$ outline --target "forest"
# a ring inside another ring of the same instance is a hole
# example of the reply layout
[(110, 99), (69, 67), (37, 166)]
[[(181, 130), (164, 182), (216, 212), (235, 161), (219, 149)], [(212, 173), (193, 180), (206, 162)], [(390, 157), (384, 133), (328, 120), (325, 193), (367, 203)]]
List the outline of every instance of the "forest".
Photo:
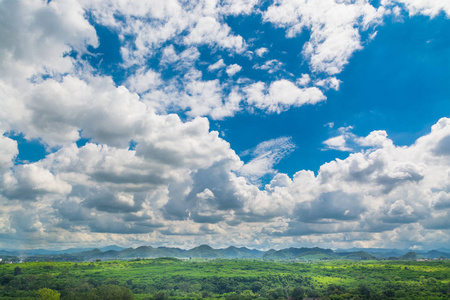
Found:
[(135, 259), (126, 261), (58, 262), (30, 262), (6, 264), (0, 264), (0, 299), (196, 299), (312, 299), (450, 299), (450, 260), (420, 261), (377, 261), (373, 260), (361, 261), (341, 260), (310, 262), (267, 261), (254, 259), (195, 259), (157, 258), (155, 259)]

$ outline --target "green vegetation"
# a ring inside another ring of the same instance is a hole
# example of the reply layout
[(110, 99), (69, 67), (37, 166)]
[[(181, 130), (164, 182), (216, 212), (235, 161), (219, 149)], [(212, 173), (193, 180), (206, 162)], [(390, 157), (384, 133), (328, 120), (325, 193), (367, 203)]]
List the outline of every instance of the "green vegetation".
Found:
[(8, 251), (0, 250), (2, 260), (0, 263), (26, 261), (60, 261), (81, 262), (101, 260), (128, 260), (138, 258), (149, 258), (172, 257), (186, 259), (246, 259), (283, 260), (306, 262), (315, 262), (319, 260), (337, 260), (348, 259), (361, 261), (378, 259), (399, 260), (436, 259), (446, 259), (450, 258), (449, 253), (436, 250), (415, 252), (408, 252), (403, 250), (389, 249), (390, 250), (375, 248), (359, 249), (355, 248), (346, 250), (334, 251), (330, 249), (325, 249), (317, 247), (311, 248), (289, 248), (278, 250), (261, 251), (244, 247), (239, 248), (232, 246), (222, 249), (215, 249), (207, 245), (202, 245), (188, 250), (178, 248), (162, 247), (155, 248), (151, 246), (142, 246), (135, 248), (123, 248), (116, 246), (108, 246), (101, 249), (82, 249), (48, 250), (41, 249), (29, 250), (12, 250)]
[(65, 262), (29, 262), (18, 264), (0, 264), (0, 299), (129, 299), (294, 299), (302, 299), (306, 297), (318, 297), (328, 299), (450, 299), (450, 261), (364, 261), (336, 260), (315, 263), (295, 262), (275, 262), (259, 260), (193, 260), (185, 261), (173, 258), (159, 258), (155, 259), (137, 259), (130, 261), (108, 261), (79, 263)]

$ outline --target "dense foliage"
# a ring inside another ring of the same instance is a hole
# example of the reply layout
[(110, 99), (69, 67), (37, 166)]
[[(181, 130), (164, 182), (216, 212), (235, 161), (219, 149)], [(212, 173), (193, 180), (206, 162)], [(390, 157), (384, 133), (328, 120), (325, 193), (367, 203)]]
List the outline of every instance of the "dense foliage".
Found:
[(25, 299), (215, 299), (299, 299), (306, 297), (322, 297), (322, 299), (450, 299), (450, 261), (366, 261), (362, 262), (346, 261), (332, 261), (316, 263), (287, 263), (256, 260), (209, 260), (185, 261), (167, 258), (126, 261), (113, 261), (82, 263), (58, 262), (30, 262), (19, 264), (0, 264), (0, 299), (20, 298)]

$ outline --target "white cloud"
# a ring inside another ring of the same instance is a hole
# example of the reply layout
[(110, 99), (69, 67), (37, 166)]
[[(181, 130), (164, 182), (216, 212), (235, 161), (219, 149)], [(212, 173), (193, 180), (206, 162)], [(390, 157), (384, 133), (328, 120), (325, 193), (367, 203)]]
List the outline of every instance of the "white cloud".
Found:
[(4, 173), (2, 185), (2, 194), (12, 200), (16, 199), (23, 200), (35, 200), (40, 196), (47, 194), (54, 194), (67, 195), (71, 190), (71, 186), (53, 174), (48, 170), (40, 167), (35, 164), (27, 164), (29, 165), (18, 166), (14, 167), (14, 172), (10, 171), (5, 174)]
[(332, 89), (338, 91), (340, 86), (341, 81), (339, 80), (335, 77), (329, 77), (327, 78), (315, 81), (313, 85), (318, 86), (324, 88), (325, 90)]
[(273, 59), (265, 62), (264, 64), (260, 65), (256, 65), (252, 68), (256, 69), (265, 70), (270, 74), (274, 73), (278, 71), (282, 68), (283, 64), (283, 63), (275, 59)]
[(237, 172), (242, 176), (246, 177), (251, 182), (257, 184), (259, 180), (263, 175), (276, 172), (273, 168), (279, 161), (289, 154), (295, 149), (295, 145), (290, 137), (283, 137), (274, 139), (260, 143), (254, 149), (247, 151), (246, 155), (252, 154), (253, 158), (250, 161), (242, 166)]
[(231, 49), (239, 53), (245, 49), (245, 42), (241, 36), (234, 36), (231, 34), (231, 30), (229, 26), (225, 24), (220, 24), (215, 18), (207, 16), (200, 19), (192, 30), (189, 34), (185, 39), (185, 41), (188, 45), (195, 44), (209, 44), (212, 46), (219, 46), (227, 49)]
[(224, 14), (236, 15), (243, 14), (250, 14), (253, 10), (254, 6), (260, 1), (258, 0), (226, 0), (221, 3), (223, 8)]
[(311, 76), (310, 78), (309, 74), (302, 74), (300, 78), (298, 78), (296, 83), (298, 84), (296, 85), (303, 86), (307, 86), (311, 81)]
[(325, 124), (324, 123), (324, 127), (327, 127), (331, 129), (333, 128), (335, 124), (333, 123), (335, 122), (330, 122)]
[(360, 30), (363, 31), (367, 30), (369, 26), (379, 23), (384, 13), (384, 8), (382, 5), (377, 11), (368, 1), (346, 2), (331, 0), (309, 1), (303, 0), (299, 1), (287, 0), (280, 0), (270, 6), (264, 14), (264, 19), (276, 25), (287, 29), (286, 33), (289, 38), (299, 34), (304, 30), (311, 30), (311, 35), (310, 40), (304, 45), (302, 53), (309, 61), (312, 72), (323, 72), (332, 75), (340, 73), (355, 51), (362, 49), (361, 43)]
[(255, 52), (259, 57), (263, 57), (267, 52), (268, 54), (268, 49), (264, 47), (262, 47), (257, 49), (256, 48)]
[(223, 59), (218, 60), (216, 63), (215, 63), (211, 65), (208, 66), (208, 71), (212, 71), (226, 67), (225, 63), (224, 63)]
[(163, 49), (162, 54), (161, 63), (164, 64), (168, 64), (173, 63), (179, 60), (179, 56), (177, 55), (173, 45), (169, 45)]
[[(245, 165), (216, 131), (211, 131), (208, 119), (197, 117), (204, 115), (219, 119), (232, 115), (246, 106), (277, 114), (291, 107), (317, 103), (326, 99), (318, 87), (338, 89), (340, 81), (331, 75), (316, 81), (317, 75), (304, 74), (297, 80), (277, 79), (271, 83), (255, 82), (245, 79), (227, 84), (217, 79), (205, 80), (198, 68), (201, 55), (197, 45), (206, 45), (214, 50), (226, 50), (231, 56), (242, 54), (248, 44), (225, 23), (225, 15), (249, 14), (257, 2), (225, 1), (220, 3), (200, 1), (186, 7), (175, 0), (159, 1), (19, 1), (0, 1), (0, 14), (6, 25), (0, 31), (0, 105), (0, 175), (0, 234), (18, 243), (56, 245), (60, 243), (95, 244), (116, 242), (127, 245), (139, 242), (185, 245), (210, 242), (216, 245), (242, 244), (263, 247), (267, 245), (293, 245), (298, 235), (307, 244), (388, 246), (392, 243), (419, 246), (448, 240), (450, 143), (450, 119), (443, 118), (411, 146), (396, 146), (383, 130), (373, 131), (365, 137), (358, 137), (345, 128), (323, 143), (330, 148), (356, 152), (322, 165), (317, 173), (303, 169), (291, 176), (277, 173), (275, 165), (295, 148), (290, 138), (281, 138), (263, 142), (252, 150), (252, 159)], [(376, 10), (366, 1), (349, 2), (323, 0), (319, 1), (280, 1), (263, 13), (266, 20), (286, 28), (288, 36), (295, 36), (305, 29), (311, 31), (311, 38), (302, 50), (314, 72), (332, 74), (340, 72), (354, 52), (361, 48), (360, 32), (379, 22), (384, 8)], [(93, 70), (79, 55), (75, 58), (66, 54), (73, 50), (84, 55), (87, 46), (98, 46), (95, 30), (84, 17), (87, 10), (97, 22), (117, 32), (122, 45), (123, 67), (130, 67), (123, 86), (117, 86), (110, 77), (90, 74)], [(37, 138), (53, 152), (36, 163), (13, 165), (18, 153), (18, 143), (3, 134), (10, 131), (23, 133), (27, 139)], [(445, 3), (403, 0), (405, 7), (413, 14), (437, 15), (439, 10), (449, 13)], [(284, 66), (279, 60), (269, 60), (257, 68), (273, 72)], [(141, 67), (155, 54), (162, 55), (158, 68)], [(267, 174), (276, 174), (264, 188), (257, 187), (258, 179)], [(177, 70), (182, 75), (166, 80), (160, 75), (166, 70)], [(171, 110), (186, 113), (187, 121), (167, 112)], [(82, 147), (75, 145), (80, 136), (91, 140)], [(211, 66), (226, 68), (223, 59)], [(136, 145), (134, 150), (128, 149), (131, 141)], [(261, 48), (256, 50), (256, 55), (266, 52)]]
[(390, 0), (384, 1), (385, 5), (397, 3), (400, 3), (404, 5), (408, 11), (410, 15), (415, 15), (420, 14), (429, 16), (434, 17), (443, 12), (448, 16), (450, 16), (450, 3), (447, 1), (422, 0), (421, 0)]
[(18, 151), (17, 142), (9, 138), (4, 136), (0, 136), (0, 173), (13, 165), (13, 159), (18, 155)]
[(245, 90), (247, 97), (247, 103), (263, 110), (266, 110), (271, 113), (275, 112), (279, 113), (291, 107), (296, 107), (308, 104), (314, 104), (326, 99), (322, 92), (317, 87), (303, 88), (299, 88), (293, 83), (287, 80), (279, 80), (271, 83), (268, 88), (265, 83), (261, 82), (255, 83), (246, 88)]
[[(353, 128), (352, 126), (348, 126), (346, 127), (342, 127), (337, 130), (341, 134), (338, 136), (329, 138), (323, 142), (327, 147), (329, 149), (348, 152), (353, 151), (353, 147), (355, 142), (356, 136), (350, 132)], [(325, 125), (333, 129), (334, 125), (335, 124), (329, 123)]]
[(162, 84), (162, 82), (160, 74), (150, 69), (146, 70), (142, 68), (135, 72), (136, 73), (131, 76), (127, 78), (127, 84), (129, 91), (136, 92), (140, 94), (148, 91), (153, 88), (157, 87)]
[(345, 137), (341, 135), (341, 136), (334, 137), (330, 138), (325, 141), (324, 142), (325, 145), (330, 149), (342, 151), (351, 151), (353, 150), (346, 145), (347, 143)]
[(379, 131), (374, 131), (370, 133), (367, 137), (359, 138), (357, 139), (357, 143), (361, 145), (362, 146), (370, 147), (374, 147), (387, 148), (393, 146), (392, 140), (388, 139), (387, 136), (388, 136), (386, 132), (382, 130), (377, 130)]
[[(245, 49), (245, 42), (241, 36), (233, 35), (228, 25), (223, 22), (223, 16), (229, 15), (248, 14), (256, 3), (256, 1), (226, 1), (219, 3), (212, 1), (199, 1), (184, 3), (174, 0), (162, 2), (154, 1), (136, 1), (130, 0), (117, 2), (108, 0), (100, 1), (92, 1), (80, 0), (87, 11), (91, 12), (96, 21), (106, 26), (116, 29), (121, 36), (132, 36), (134, 40), (125, 42), (121, 49), (121, 53), (126, 65), (143, 64), (146, 58), (153, 56), (161, 46), (167, 41), (173, 40), (177, 43), (186, 45), (202, 45), (206, 44), (212, 47), (216, 46), (240, 53)], [(180, 35), (185, 32), (189, 34), (183, 39), (179, 39)]]
[(231, 64), (233, 65), (229, 65), (226, 69), (226, 71), (227, 75), (231, 77), (237, 73), (241, 71), (242, 67), (240, 65), (236, 64)]
[(84, 12), (78, 2), (74, 0), (54, 1), (48, 3), (38, 0), (26, 1), (5, 0), (0, 3), (0, 18), (4, 21), (0, 30), (0, 56), (2, 60), (0, 67), (0, 79), (12, 81), (16, 78), (28, 78), (33, 75), (58, 73), (71, 71), (73, 67), (71, 56), (62, 56), (73, 48), (82, 53), (86, 51), (86, 45), (98, 46), (98, 42), (95, 30), (84, 17)]

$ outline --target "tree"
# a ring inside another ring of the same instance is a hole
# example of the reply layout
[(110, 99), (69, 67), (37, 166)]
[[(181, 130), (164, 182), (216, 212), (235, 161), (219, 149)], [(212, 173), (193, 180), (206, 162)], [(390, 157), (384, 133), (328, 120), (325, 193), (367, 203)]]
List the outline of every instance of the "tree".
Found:
[(291, 297), (294, 299), (299, 300), (303, 299), (304, 295), (305, 295), (305, 291), (302, 287), (298, 286), (297, 286), (292, 290), (291, 295)]
[(14, 275), (16, 276), (21, 274), (22, 272), (21, 268), (19, 267), (15, 267), (14, 270)]
[(103, 285), (97, 288), (95, 288), (89, 291), (87, 295), (87, 299), (98, 300), (130, 300), (134, 299), (134, 297), (130, 289), (115, 285), (109, 284), (107, 285)]
[(59, 300), (60, 298), (60, 293), (51, 289), (46, 288), (42, 288), (38, 290), (39, 298), (39, 299), (44, 300)]
[(157, 293), (156, 293), (153, 298), (155, 300), (167, 300), (169, 299), (169, 295), (165, 291), (161, 291)]

